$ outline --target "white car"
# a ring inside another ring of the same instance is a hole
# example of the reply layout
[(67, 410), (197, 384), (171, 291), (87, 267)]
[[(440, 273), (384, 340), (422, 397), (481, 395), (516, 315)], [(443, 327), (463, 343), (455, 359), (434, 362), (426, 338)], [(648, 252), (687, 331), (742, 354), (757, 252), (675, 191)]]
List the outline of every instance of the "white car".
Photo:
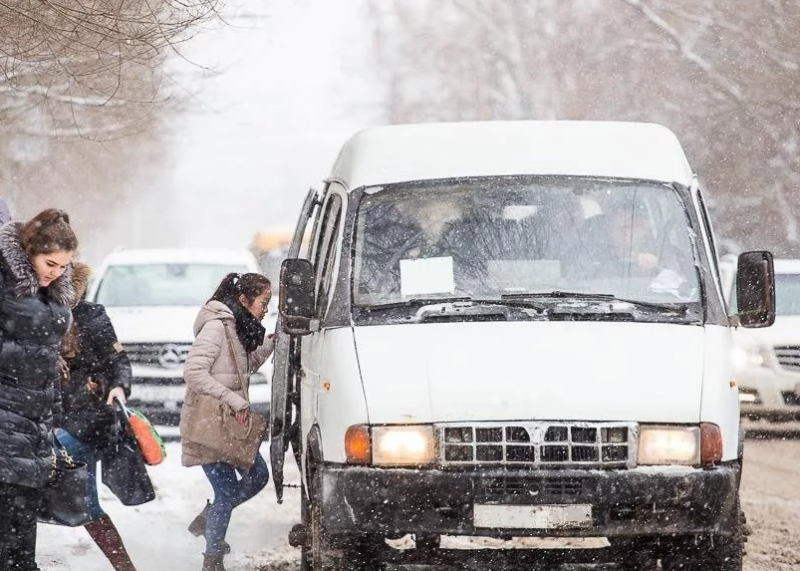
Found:
[[(776, 259), (774, 264), (776, 283), (776, 319), (773, 326), (763, 329), (737, 329), (734, 334), (735, 346), (733, 356), (736, 369), (742, 415), (754, 420), (763, 419), (778, 421), (788, 421), (800, 418), (800, 260)], [(732, 275), (728, 282), (729, 303), (734, 313), (736, 306), (735, 292)], [(728, 260), (722, 260), (722, 267), (731, 265)]]
[[(194, 339), (193, 324), (200, 308), (211, 296), (222, 278), (229, 272), (260, 272), (256, 260), (247, 250), (203, 249), (131, 249), (115, 251), (106, 258), (96, 274), (87, 296), (90, 301), (104, 305), (120, 340), (131, 361), (133, 377), (130, 403), (156, 423), (177, 424), (184, 396), (183, 366)], [(270, 393), (267, 381), (272, 375), (272, 359), (251, 377), (250, 397), (254, 411), (269, 415)], [(275, 328), (275, 307), (273, 303), (264, 323), (269, 333)]]

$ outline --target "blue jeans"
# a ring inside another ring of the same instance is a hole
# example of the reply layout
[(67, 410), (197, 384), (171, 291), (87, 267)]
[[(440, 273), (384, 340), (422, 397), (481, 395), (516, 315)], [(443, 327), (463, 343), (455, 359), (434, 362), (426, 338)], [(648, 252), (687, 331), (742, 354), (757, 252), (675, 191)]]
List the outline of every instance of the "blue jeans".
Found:
[(57, 428), (55, 435), (59, 442), (75, 460), (86, 463), (88, 472), (86, 496), (88, 509), (90, 517), (94, 521), (106, 515), (104, 511), (99, 504), (97, 478), (97, 464), (100, 459), (99, 452), (92, 447), (81, 442), (63, 429)]
[(206, 555), (224, 553), (225, 538), (233, 509), (256, 495), (265, 487), (269, 480), (269, 471), (266, 463), (261, 454), (257, 454), (254, 466), (248, 470), (240, 470), (227, 463), (214, 463), (201, 465), (214, 491), (214, 501), (209, 511), (206, 529)]

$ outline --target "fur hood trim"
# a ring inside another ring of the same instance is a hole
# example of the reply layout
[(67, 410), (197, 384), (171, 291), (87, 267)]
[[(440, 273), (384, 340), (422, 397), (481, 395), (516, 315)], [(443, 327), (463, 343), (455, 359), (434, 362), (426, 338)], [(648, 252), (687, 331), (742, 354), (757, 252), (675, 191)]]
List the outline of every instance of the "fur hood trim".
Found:
[(92, 272), (90, 267), (88, 264), (81, 262), (73, 262), (72, 267), (72, 283), (74, 291), (74, 304), (77, 305), (86, 293)]
[[(0, 269), (7, 291), (17, 297), (36, 296), (40, 289), (39, 281), (34, 267), (30, 259), (21, 247), (20, 234), (23, 224), (22, 222), (10, 222), (0, 227)], [(47, 297), (60, 304), (68, 307), (72, 306), (75, 296), (72, 280), (72, 265), (70, 264), (62, 275), (51, 283), (46, 289)]]

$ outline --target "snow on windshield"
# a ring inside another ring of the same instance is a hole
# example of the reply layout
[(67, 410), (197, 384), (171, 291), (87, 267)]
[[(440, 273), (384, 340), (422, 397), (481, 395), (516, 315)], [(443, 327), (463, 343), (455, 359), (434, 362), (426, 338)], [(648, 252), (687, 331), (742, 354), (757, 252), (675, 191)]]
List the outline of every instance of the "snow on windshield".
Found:
[(355, 241), (354, 276), (354, 299), (357, 306), (393, 303), (409, 299), (461, 296), (479, 299), (495, 299), (503, 295), (563, 291), (604, 294), (650, 302), (698, 301), (699, 287), (686, 213), (676, 192), (666, 185), (585, 179), (524, 180), (511, 177), (395, 187), (364, 196), (359, 207)]

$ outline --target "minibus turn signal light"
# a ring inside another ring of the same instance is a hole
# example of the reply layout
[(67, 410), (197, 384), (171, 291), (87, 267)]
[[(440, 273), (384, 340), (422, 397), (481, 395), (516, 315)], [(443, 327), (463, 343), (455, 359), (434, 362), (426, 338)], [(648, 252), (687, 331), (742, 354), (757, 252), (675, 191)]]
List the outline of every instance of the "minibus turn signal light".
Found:
[(710, 423), (701, 423), (701, 460), (702, 464), (716, 464), (722, 460), (723, 452), (723, 448), (721, 430), (716, 424)]
[(371, 461), (371, 443), (369, 427), (364, 425), (354, 425), (347, 429), (345, 437), (345, 449), (347, 462), (353, 464), (369, 464)]

